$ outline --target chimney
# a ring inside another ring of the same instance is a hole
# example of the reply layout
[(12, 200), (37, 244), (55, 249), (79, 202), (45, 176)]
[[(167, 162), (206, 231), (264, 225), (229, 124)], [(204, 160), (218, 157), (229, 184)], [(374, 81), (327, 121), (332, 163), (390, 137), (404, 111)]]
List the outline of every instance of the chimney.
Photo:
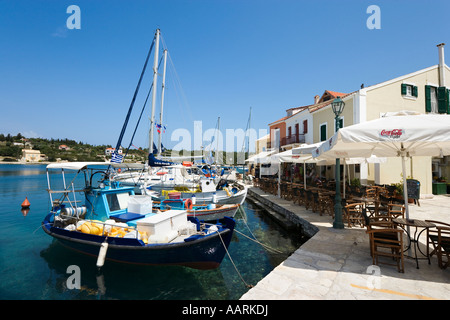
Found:
[(315, 95), (314, 98), (314, 104), (317, 104), (319, 102), (320, 98), (320, 96), (319, 95)]
[(444, 68), (445, 64), (444, 53), (444, 49), (445, 43), (442, 43), (437, 45), (439, 52), (439, 86), (441, 87), (445, 87), (445, 70)]

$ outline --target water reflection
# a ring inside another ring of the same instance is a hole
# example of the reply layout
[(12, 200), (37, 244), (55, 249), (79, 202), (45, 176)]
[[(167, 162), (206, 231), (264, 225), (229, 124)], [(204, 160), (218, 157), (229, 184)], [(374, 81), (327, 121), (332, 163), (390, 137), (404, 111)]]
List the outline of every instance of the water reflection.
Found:
[[(44, 297), (48, 299), (138, 299), (154, 299), (163, 300), (192, 299), (200, 296), (206, 299), (217, 299), (218, 297), (209, 295), (202, 278), (214, 278), (214, 282), (209, 285), (216, 287), (226, 288), (223, 278), (219, 269), (202, 271), (176, 266), (139, 266), (106, 261), (104, 266), (99, 273), (96, 266), (96, 258), (87, 256), (66, 248), (55, 239), (46, 249), (41, 251), (41, 256), (47, 263), (50, 270), (47, 281), (48, 286), (53, 287), (57, 293), (57, 297)], [(67, 282), (72, 273), (67, 273), (67, 269), (71, 264), (79, 267), (81, 271), (80, 289), (68, 289)], [(229, 299), (225, 295), (222, 299)]]

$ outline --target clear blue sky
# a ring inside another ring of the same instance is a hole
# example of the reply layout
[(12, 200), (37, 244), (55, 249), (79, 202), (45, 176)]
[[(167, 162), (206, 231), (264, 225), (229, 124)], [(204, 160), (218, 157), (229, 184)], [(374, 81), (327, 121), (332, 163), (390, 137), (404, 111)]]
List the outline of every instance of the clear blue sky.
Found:
[[(164, 120), (168, 129), (163, 140), (169, 148), (177, 143), (170, 141), (171, 134), (176, 128), (194, 129), (193, 120), (202, 121), (203, 130), (216, 127), (217, 117), (221, 118), (220, 128), (224, 134), (226, 129), (246, 128), (250, 106), (252, 110), (251, 126), (256, 129), (268, 129), (268, 124), (284, 116), (287, 108), (313, 103), (314, 94), (321, 95), (326, 89), (346, 93), (359, 89), (362, 82), (367, 86), (437, 64), (438, 56), (436, 45), (443, 42), (450, 45), (450, 0), (421, 1), (413, 0), (378, 1), (352, 0), (333, 1), (249, 0), (197, 0), (99, 1), (64, 0), (42, 1), (0, 0), (0, 132), (47, 138), (67, 138), (88, 143), (115, 145), (134, 92), (142, 67), (156, 28), (160, 28), (170, 53), (181, 87), (177, 85), (172, 73), (168, 73)], [(366, 27), (367, 7), (374, 4), (381, 8), (381, 30), (370, 30)], [(67, 7), (74, 4), (81, 8), (81, 30), (66, 29)], [(134, 145), (147, 147), (150, 110), (149, 105)], [(151, 81), (151, 60), (135, 106), (135, 115), (140, 109)], [(136, 119), (133, 115), (128, 132), (133, 129)], [(129, 140), (129, 133), (125, 138), (125, 146)]]

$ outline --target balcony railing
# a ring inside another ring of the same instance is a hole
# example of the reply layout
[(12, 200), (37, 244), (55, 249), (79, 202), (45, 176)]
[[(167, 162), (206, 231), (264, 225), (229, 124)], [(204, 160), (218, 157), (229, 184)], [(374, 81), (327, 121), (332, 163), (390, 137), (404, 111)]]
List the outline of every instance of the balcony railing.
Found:
[[(294, 135), (288, 136), (281, 138), (279, 143), (279, 147), (282, 147), (288, 145), (297, 143), (302, 144), (300, 143), (305, 143), (305, 136), (304, 134), (300, 134), (298, 135)], [(268, 141), (267, 143), (267, 147), (270, 148), (272, 148), (276, 146), (277, 145), (275, 141)]]

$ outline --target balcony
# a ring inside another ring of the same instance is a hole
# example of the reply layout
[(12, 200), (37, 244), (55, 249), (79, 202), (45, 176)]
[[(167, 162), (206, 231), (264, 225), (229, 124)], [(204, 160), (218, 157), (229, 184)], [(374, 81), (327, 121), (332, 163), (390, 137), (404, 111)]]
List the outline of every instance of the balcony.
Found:
[[(287, 145), (296, 144), (300, 144), (305, 143), (305, 136), (304, 134), (301, 134), (297, 135), (292, 135), (284, 137), (280, 139), (279, 148), (283, 147)], [(275, 147), (276, 145), (275, 141), (268, 141), (267, 144), (267, 148), (270, 148), (268, 149)]]

